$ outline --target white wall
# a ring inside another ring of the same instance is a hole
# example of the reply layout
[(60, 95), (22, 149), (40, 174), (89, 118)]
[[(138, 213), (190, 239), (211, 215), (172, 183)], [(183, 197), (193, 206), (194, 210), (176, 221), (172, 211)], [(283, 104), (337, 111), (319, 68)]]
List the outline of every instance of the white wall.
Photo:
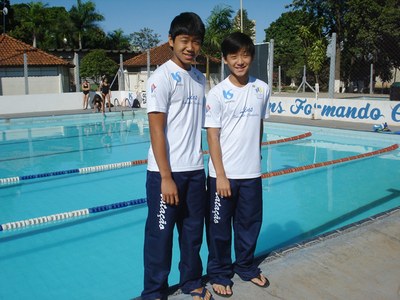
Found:
[[(28, 90), (29, 94), (54, 93), (62, 93), (62, 85), (60, 81), (61, 80), (60, 76), (44, 76), (46, 77), (38, 76), (28, 76)], [(0, 79), (1, 91), (3, 95), (25, 95), (25, 77), (1, 77)]]
[(31, 112), (53, 111), (66, 110), (81, 109), (82, 105), (83, 93), (56, 93), (54, 94), (46, 94), (24, 95), (0, 96), (0, 114), (26, 113)]
[(127, 90), (139, 92), (141, 91), (145, 91), (146, 87), (147, 77), (147, 72), (140, 72), (130, 73), (126, 72), (124, 73), (125, 79), (125, 89)]
[(278, 97), (272, 96), (271, 101), (270, 110), (272, 115), (279, 115), (293, 117), (298, 117), (311, 119), (313, 117), (317, 119), (342, 121), (363, 123), (378, 124), (386, 122), (390, 125), (400, 125), (400, 101), (367, 100), (351, 99), (335, 99), (321, 98), (316, 101), (315, 98), (287, 97)]
[[(83, 101), (83, 93), (79, 92), (73, 93), (63, 93), (47, 94), (25, 95), (0, 96), (0, 115), (22, 113), (51, 111), (72, 110), (77, 110), (82, 109)], [(124, 98), (131, 99), (135, 99), (137, 96), (135, 92), (127, 91), (111, 91), (111, 103), (114, 103), (115, 98), (117, 98), (120, 105), (125, 106)], [(95, 92), (91, 92), (90, 100), (92, 98)], [(145, 103), (142, 103), (142, 107), (145, 107)]]

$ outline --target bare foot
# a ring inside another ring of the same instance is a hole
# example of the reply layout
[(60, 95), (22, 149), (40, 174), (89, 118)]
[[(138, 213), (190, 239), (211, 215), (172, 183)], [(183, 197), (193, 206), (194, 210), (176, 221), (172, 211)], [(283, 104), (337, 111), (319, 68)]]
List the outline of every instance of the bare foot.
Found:
[(191, 292), (190, 294), (193, 298), (195, 300), (213, 300), (212, 294), (204, 287), (202, 287), (197, 289), (196, 289)]
[(267, 278), (265, 276), (260, 273), (258, 276), (252, 279), (251, 280), (252, 283), (260, 287), (268, 287), (270, 283), (269, 282)]
[(213, 290), (217, 295), (225, 297), (230, 297), (233, 293), (231, 287), (228, 285), (226, 286), (218, 284), (213, 284), (212, 286)]

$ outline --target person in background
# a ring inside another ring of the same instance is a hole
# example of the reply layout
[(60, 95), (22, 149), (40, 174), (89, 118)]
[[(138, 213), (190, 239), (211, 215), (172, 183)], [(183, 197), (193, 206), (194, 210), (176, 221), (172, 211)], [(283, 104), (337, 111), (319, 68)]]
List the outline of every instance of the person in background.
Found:
[(107, 78), (104, 78), (104, 79), (100, 85), (100, 89), (102, 96), (103, 101), (102, 104), (102, 109), (103, 113), (105, 113), (105, 109), (106, 105), (105, 103), (107, 99), (108, 108), (109, 112), (111, 112), (111, 108), (110, 93), (111, 93), (110, 89), (110, 85)]
[[(221, 44), (223, 58), (230, 71), (230, 75), (220, 83), (211, 89), (207, 97), (205, 123), (210, 154), (209, 165), (209, 175), (207, 181), (207, 190), (209, 194), (209, 209), (206, 221), (207, 240), (209, 251), (207, 267), (207, 273), (215, 293), (223, 297), (229, 297), (233, 295), (232, 287), (233, 283), (231, 279), (235, 272), (242, 280), (251, 282), (259, 287), (267, 287), (269, 283), (268, 279), (263, 275), (254, 260), (254, 255), (262, 221), (261, 144), (263, 133), (263, 119), (268, 118), (269, 114), (268, 106), (270, 95), (270, 89), (266, 83), (249, 75), (250, 68), (255, 52), (255, 47), (250, 37), (240, 32), (236, 32), (227, 36)], [(232, 263), (231, 251), (232, 247), (232, 226), (234, 233), (235, 262)]]
[(83, 101), (83, 109), (86, 110), (88, 106), (89, 94), (90, 90), (90, 86), (89, 82), (85, 79), (86, 80), (82, 83)]
[(202, 122), (204, 113), (205, 79), (204, 75), (191, 65), (200, 51), (205, 32), (204, 24), (196, 13), (186, 12), (177, 16), (172, 20), (169, 32), (169, 44), (173, 53), (172, 58), (155, 70), (147, 82), (147, 109), (151, 142), (148, 157), (146, 188), (148, 212), (145, 228), (144, 253), (144, 288), (141, 295), (142, 299), (167, 299), (169, 285), (168, 278), (171, 268), (173, 235), (175, 224), (179, 233), (180, 261), (179, 265), (180, 277), (179, 285), (183, 293), (189, 294), (196, 300), (213, 300), (212, 294), (202, 285), (202, 263), (199, 251), (202, 245), (206, 204), (205, 175), (201, 140)]
[(93, 106), (93, 112), (98, 112), (103, 111), (102, 107), (103, 101), (102, 97), (98, 94), (96, 93), (93, 98), (92, 102)]

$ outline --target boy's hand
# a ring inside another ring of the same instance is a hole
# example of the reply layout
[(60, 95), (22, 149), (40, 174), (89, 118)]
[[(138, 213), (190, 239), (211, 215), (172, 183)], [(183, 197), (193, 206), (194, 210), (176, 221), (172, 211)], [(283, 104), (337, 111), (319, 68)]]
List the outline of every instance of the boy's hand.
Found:
[(229, 179), (226, 177), (218, 177), (217, 175), (216, 182), (216, 186), (217, 194), (222, 197), (230, 197), (231, 195), (231, 191)]
[(178, 191), (175, 183), (173, 179), (171, 178), (164, 178), (166, 179), (162, 179), (161, 186), (161, 192), (162, 198), (165, 203), (169, 205), (178, 205), (179, 203)]

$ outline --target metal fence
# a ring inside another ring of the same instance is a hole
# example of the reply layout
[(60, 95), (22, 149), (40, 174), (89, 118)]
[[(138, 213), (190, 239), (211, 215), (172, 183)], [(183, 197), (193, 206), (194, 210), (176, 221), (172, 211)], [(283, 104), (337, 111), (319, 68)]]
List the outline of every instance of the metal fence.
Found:
[[(389, 59), (400, 55), (400, 51), (389, 41), (383, 40), (382, 51), (362, 56), (345, 54), (341, 48), (340, 64), (340, 69), (336, 71), (335, 67), (337, 56), (332, 54), (336, 53), (336, 33), (331, 36), (331, 43), (327, 50), (327, 56), (326, 61), (322, 69), (318, 75), (318, 82), (317, 82), (315, 74), (304, 65), (298, 68), (298, 73), (294, 76), (289, 76), (284, 68), (275, 63), (273, 67), (273, 89), (275, 93), (308, 92), (315, 92), (315, 85), (318, 83), (320, 92), (328, 93), (330, 98), (336, 97), (343, 93), (347, 93), (377, 95), (388, 98), (394, 82), (400, 82), (400, 69), (393, 66)], [(380, 53), (386, 57), (383, 59), (379, 59)]]

